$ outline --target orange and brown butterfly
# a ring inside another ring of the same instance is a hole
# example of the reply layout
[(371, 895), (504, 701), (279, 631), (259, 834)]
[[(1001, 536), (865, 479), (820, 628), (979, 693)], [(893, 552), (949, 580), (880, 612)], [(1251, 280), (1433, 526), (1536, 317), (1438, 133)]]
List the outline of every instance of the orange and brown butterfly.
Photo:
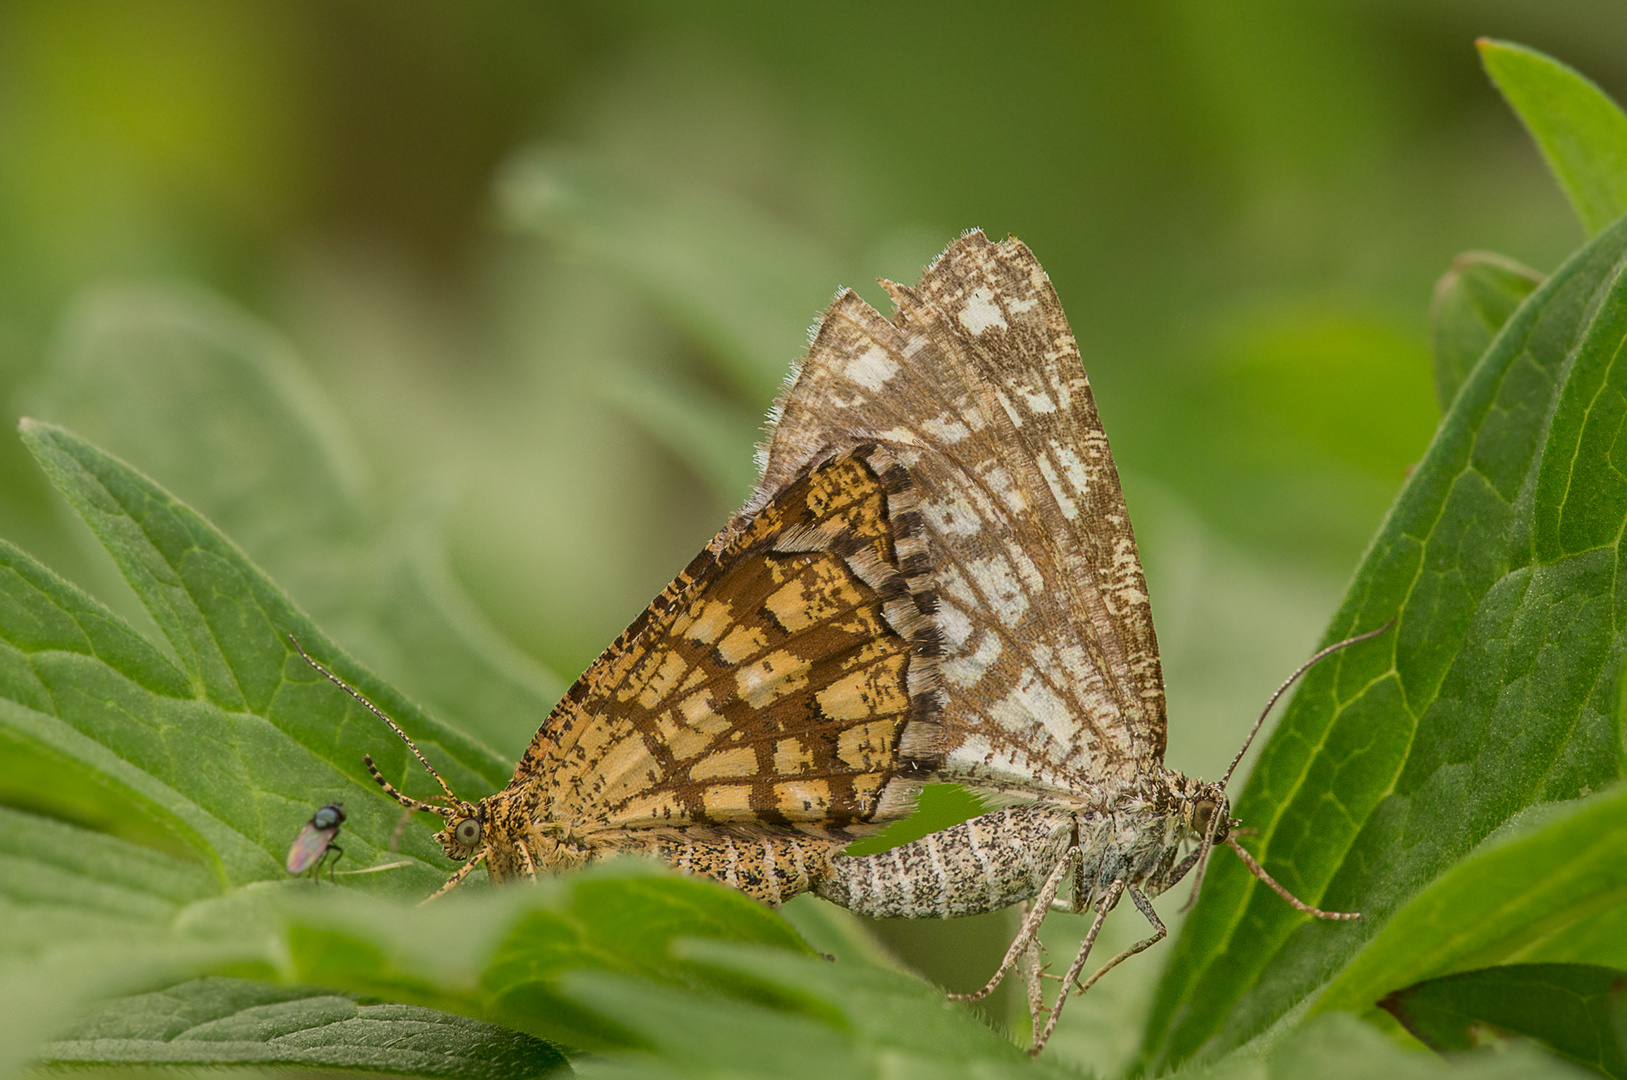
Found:
[(494, 882), (576, 867), (619, 852), (650, 854), (686, 871), (715, 878), (771, 904), (812, 887), (842, 846), (911, 811), (921, 779), (942, 765), (936, 598), (913, 480), (886, 449), (861, 443), (814, 461), (737, 516), (588, 669), (543, 722), (505, 789), (475, 802), (457, 796), (397, 725), (314, 661), (310, 662), (388, 723), (441, 786), (444, 795), (424, 802), (404, 794), (365, 759), (373, 779), (404, 807), (441, 816), (447, 824), (436, 836), (449, 857), (464, 863), (435, 896), (460, 884), (480, 864)]

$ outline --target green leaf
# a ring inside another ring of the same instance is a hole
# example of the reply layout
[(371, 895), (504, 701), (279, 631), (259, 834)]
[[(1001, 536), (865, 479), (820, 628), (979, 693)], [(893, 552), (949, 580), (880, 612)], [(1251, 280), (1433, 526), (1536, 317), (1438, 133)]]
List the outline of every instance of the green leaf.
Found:
[(1263, 1059), (1237, 1054), (1210, 1067), (1181, 1072), (1183, 1080), (1299, 1080), (1310, 1076), (1322, 1080), (1580, 1080), (1584, 1075), (1570, 1065), (1530, 1044), (1511, 1045), (1499, 1053), (1466, 1055), (1448, 1060), (1400, 1047), (1373, 1028), (1346, 1016), (1321, 1017), (1292, 1032)]
[(674, 940), (691, 937), (766, 944), (807, 954), (807, 948), (784, 921), (768, 909), (721, 885), (675, 874), (639, 860), (626, 860), (547, 880), (537, 886), (452, 894), (427, 909), (405, 908), (356, 893), (305, 900), (279, 909), (287, 956), (286, 981), (327, 986), (396, 1001), (420, 1004), (496, 1022), (577, 1047), (626, 1046), (632, 1040), (619, 1013), (601, 1014), (576, 1006), (557, 989), (569, 972), (590, 969), (670, 983), (692, 993), (718, 985), (717, 977), (672, 955)]
[(216, 884), (203, 865), (32, 814), (0, 808), (0, 958), (35, 955), (68, 940), (125, 934), (133, 927), (163, 927), (169, 925), (186, 905), (216, 893)]
[[(1517, 960), (1552, 959), (1565, 948), (1566, 933), (1599, 913), (1619, 911), (1627, 902), (1627, 784), (1617, 784), (1608, 791), (1568, 805), (1537, 808), (1453, 867), (1396, 914), (1347, 968), (1323, 991), (1312, 1012), (1364, 1010), (1386, 994), (1435, 976)], [(1627, 967), (1627, 937), (1591, 944), (1593, 960)]]
[(59, 343), (29, 396), (40, 414), (145, 470), (232, 537), (309, 612), (370, 664), (442, 715), (511, 757), (517, 757), (562, 690), (562, 682), (500, 636), (474, 607), (450, 573), (442, 534), (448, 499), (421, 499), (381, 522), (362, 460), (337, 412), (280, 334), (224, 299), (198, 289), (148, 286), (94, 289), (79, 299), (64, 321)]
[[(62, 1062), (265, 1063), (291, 1051), (290, 1038), (327, 1055), (329, 1064), (364, 1052), (350, 1036), (356, 1024), (315, 1033), (307, 1021), (397, 1016), (432, 1032), (450, 1058), (484, 1053), (496, 1034), (418, 1013), (357, 1012), (354, 1003), (328, 1003), (317, 1014), (286, 1008), (277, 1046), (159, 1047), (151, 1028), (119, 1018), (150, 1015), (152, 1003), (110, 1002), (90, 1026), (62, 1035), (60, 1021), (88, 1001), (156, 982), (161, 987), (212, 973), (248, 973), (300, 990), (197, 995), (195, 1005), (236, 1016), (234, 1003), (261, 1004), (308, 996), (312, 983), (560, 1037), (576, 1045), (625, 1046), (631, 1038), (618, 1019), (578, 1005), (558, 990), (565, 975), (590, 968), (672, 985), (715, 1001), (761, 991), (738, 978), (674, 954), (676, 940), (700, 938), (772, 946), (807, 956), (808, 948), (776, 913), (732, 890), (634, 860), (528, 887), (460, 892), (426, 909), (374, 895), (286, 880), (211, 896), (213, 882), (202, 868), (74, 827), (14, 812), (0, 812), (3, 828), (0, 967), (19, 973), (18, 994), (30, 987), (52, 1006), (17, 1005), (44, 1018), (15, 1037), (26, 1045), (52, 1037), (96, 1044), (48, 1048), (46, 1058)], [(450, 1061), (446, 1067), (474, 1075), (480, 1070)], [(407, 1069), (375, 1059), (371, 1068)], [(403, 1039), (420, 1038), (405, 1024)]]
[(1430, 313), (1436, 396), (1442, 412), (1448, 410), (1463, 382), (1515, 309), (1542, 282), (1542, 275), (1512, 260), (1492, 253), (1470, 252), (1459, 256), (1437, 283)]
[(955, 784), (928, 784), (923, 787), (915, 811), (905, 818), (888, 825), (875, 835), (855, 841), (845, 851), (851, 855), (867, 855), (897, 847), (954, 825), (983, 813), (987, 808), (976, 793)]
[(41, 1050), (36, 1063), (48, 1067), (126, 1064), (188, 1066), (250, 1065), (350, 1069), (434, 1077), (481, 1078), (536, 1077), (561, 1069), (565, 1060), (557, 1050), (536, 1039), (476, 1021), (410, 1005), (367, 1004), (320, 989), (272, 986), (261, 982), (217, 977), (189, 981), (157, 991), (123, 998), (105, 1004)]
[(1409, 900), (1523, 807), (1602, 789), (1621, 774), (1621, 742), (1615, 718), (1626, 643), (1616, 613), (1617, 548), (1627, 523), (1627, 481), (1615, 458), (1615, 435), (1627, 410), (1627, 262), (1627, 227), (1618, 225), (1573, 257), (1521, 306), (1471, 375), (1374, 541), (1329, 631), (1330, 642), (1398, 618), (1396, 631), (1333, 657), (1308, 675), (1233, 807), (1245, 824), (1259, 829), (1265, 865), (1286, 887), (1317, 907), (1362, 912), (1357, 923), (1315, 923), (1292, 910), (1230, 858), (1217, 858), (1163, 978), (1143, 1044), (1144, 1063), (1156, 1069), (1239, 1045), (1271, 1026), (1345, 967)]
[[(281, 863), (294, 836), (316, 806), (343, 800), (350, 816), (344, 832), (348, 857), (365, 866), (381, 861), (396, 818), (362, 767), (361, 755), (371, 752), (387, 775), (427, 795), (432, 783), (387, 729), (305, 664), (288, 642), (290, 633), (403, 723), (454, 783), (480, 795), (506, 780), (508, 763), (430, 719), (336, 649), (238, 549), (192, 511), (137, 473), (59, 428), (25, 422), (24, 439), (108, 548), (182, 661), (174, 665), (110, 611), (10, 546), (0, 545), (0, 722), (11, 743), (28, 745), (98, 776), (110, 802), (156, 821), (217, 874), (218, 887), (284, 876)], [(428, 885), (438, 874), (421, 861), (401, 873), (355, 881), (373, 887)], [(445, 866), (436, 846), (413, 829), (406, 851)], [(0, 797), (9, 780), (0, 772)]]
[(1519, 1036), (1535, 1040), (1569, 1060), (1610, 1078), (1627, 1078), (1627, 1057), (1614, 1029), (1615, 1004), (1627, 982), (1627, 970), (1580, 964), (1538, 964), (1490, 967), (1429, 980), (1392, 993), (1379, 1004), (1429, 1047), (1441, 1052), (1470, 1050), (1484, 1043), (1488, 1034), (1501, 1038)]
[(109, 836), (14, 810), (0, 810), (0, 1077), (9, 1077), (48, 1039), (69, 1029), (74, 1018), (110, 996), (150, 990), (206, 971), (231, 969), (272, 975), (270, 938), (240, 924), (222, 935), (188, 935), (174, 929), (198, 903), (206, 903), (219, 889), (214, 876), (203, 866)]
[(111, 996), (150, 990), (213, 968), (267, 969), (261, 941), (195, 941), (156, 932), (53, 943), (38, 953), (23, 957), (0, 956), (0, 1077), (12, 1077), (52, 1034), (65, 1030), (97, 1002)]
[(682, 955), (757, 986), (759, 1000), (720, 1007), (671, 989), (599, 973), (576, 974), (565, 980), (564, 991), (582, 1005), (619, 1018), (644, 1045), (645, 1057), (632, 1059), (645, 1067), (655, 1058), (680, 1075), (802, 1077), (889, 1075), (946, 1077), (1071, 1076), (1046, 1058), (1030, 1063), (1012, 1043), (972, 1018), (966, 1007), (946, 1002), (942, 993), (906, 975), (875, 966), (834, 964), (775, 951), (705, 942), (685, 947)]
[(1487, 72), (1528, 129), (1588, 234), (1595, 235), (1627, 211), (1627, 114), (1595, 84), (1575, 70), (1531, 48), (1483, 38), (1477, 44)]

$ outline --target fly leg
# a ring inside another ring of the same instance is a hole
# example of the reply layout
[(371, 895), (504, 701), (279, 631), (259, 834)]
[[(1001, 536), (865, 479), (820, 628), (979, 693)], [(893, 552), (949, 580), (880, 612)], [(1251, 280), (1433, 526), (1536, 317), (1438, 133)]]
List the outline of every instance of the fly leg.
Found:
[[(330, 884), (334, 884), (334, 868), (343, 854), (343, 849), (339, 845), (330, 843), (321, 860), (326, 863), (329, 853), (334, 857), (328, 864), (330, 875)], [(317, 875), (319, 879), (321, 865), (320, 861), (317, 868)]]

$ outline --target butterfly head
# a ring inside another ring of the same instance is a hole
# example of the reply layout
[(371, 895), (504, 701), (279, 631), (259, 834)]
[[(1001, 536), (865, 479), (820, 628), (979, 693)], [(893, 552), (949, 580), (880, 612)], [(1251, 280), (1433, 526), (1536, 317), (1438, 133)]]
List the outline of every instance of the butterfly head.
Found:
[(1195, 797), (1186, 803), (1184, 809), (1186, 839), (1197, 839), (1207, 848), (1224, 842), (1235, 823), (1230, 817), (1231, 807), (1224, 788), (1220, 783), (1204, 784)]
[(486, 830), (486, 815), (484, 804), (471, 804), (464, 802), (459, 805), (454, 812), (446, 815), (447, 823), (445, 828), (434, 834), (434, 838), (443, 848), (448, 858), (460, 862), (469, 859), (483, 847)]

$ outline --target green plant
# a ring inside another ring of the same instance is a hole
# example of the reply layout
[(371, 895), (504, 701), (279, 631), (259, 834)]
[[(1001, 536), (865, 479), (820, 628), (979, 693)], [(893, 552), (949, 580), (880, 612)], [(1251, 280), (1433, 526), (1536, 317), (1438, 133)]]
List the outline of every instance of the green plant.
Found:
[[(0, 1070), (25, 1065), (288, 1065), (446, 1076), (541, 1075), (586, 1049), (578, 1067), (605, 1075), (996, 1075), (1053, 1071), (924, 982), (886, 964), (850, 921), (804, 906), (786, 920), (724, 889), (647, 867), (612, 865), (526, 889), (457, 894), (425, 911), (410, 907), (447, 869), (422, 829), (407, 830), (400, 868), (346, 877), (344, 890), (285, 878), (281, 854), (317, 805), (345, 802), (346, 871), (387, 863), (395, 816), (361, 768), (365, 752), (403, 789), (428, 795), (428, 780), (381, 726), (297, 658), (290, 634), (403, 723), (459, 790), (476, 796), (504, 783), (522, 718), (540, 717), (557, 685), (491, 637), (442, 578), (434, 533), (378, 514), (315, 394), (291, 377), (275, 343), (198, 297), (136, 303), (115, 296), (104, 310), (120, 334), (160, 311), (158, 347), (106, 364), (88, 349), (40, 390), (54, 415), (106, 437), (225, 524), (224, 531), (148, 477), (61, 426), (25, 422), (26, 445), (114, 562), (137, 602), (110, 609), (9, 544), (0, 550), (0, 798), (0, 836)], [(1615, 363), (1627, 335), (1627, 230), (1621, 162), (1627, 119), (1585, 79), (1525, 49), (1487, 43), (1486, 64), (1536, 137), (1594, 239), (1534, 291), (1517, 272), (1443, 286), (1439, 387), (1451, 410), (1375, 540), (1328, 635), (1401, 616), (1388, 659), (1333, 661), (1310, 675), (1236, 802), (1274, 874), (1305, 898), (1367, 914), (1355, 927), (1306, 923), (1222, 858), (1171, 955), (1145, 1040), (1143, 1067), (1155, 1072), (1199, 1058), (1217, 1075), (1543, 1074), (1564, 1068), (1531, 1049), (1454, 1068), (1404, 1051), (1371, 1025), (1394, 994), (1457, 1006), (1441, 976), (1518, 963), (1627, 965), (1627, 815), (1620, 716), (1627, 645), (1613, 587), (1627, 500), (1616, 449), (1627, 376)], [(343, 652), (227, 536), (241, 537), (273, 565), (299, 544), (323, 544), (329, 576), (298, 591), (333, 594), (326, 616), (384, 624), (444, 724)], [(672, 284), (661, 263), (600, 234), (628, 235), (615, 206), (563, 200), (555, 161), (550, 200), (523, 198), (537, 175), (515, 170), (507, 190), (524, 223), (567, 235), (709, 326), (727, 317)], [(718, 447), (681, 436), (711, 430), (705, 403), (629, 392), (627, 406), (663, 428), (723, 490), (740, 482)], [(1539, 984), (1508, 977), (1494, 992), (1509, 998)]]

